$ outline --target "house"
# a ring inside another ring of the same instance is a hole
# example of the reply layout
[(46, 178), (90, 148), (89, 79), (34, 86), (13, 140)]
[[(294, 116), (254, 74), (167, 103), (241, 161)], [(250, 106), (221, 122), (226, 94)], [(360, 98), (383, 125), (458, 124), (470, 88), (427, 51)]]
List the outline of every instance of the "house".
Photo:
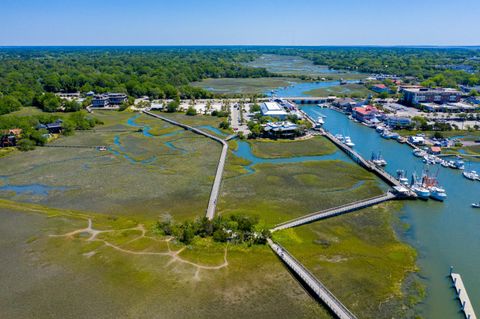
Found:
[(408, 127), (410, 126), (412, 122), (411, 122), (410, 118), (406, 117), (401, 117), (391, 116), (387, 116), (385, 121), (387, 125), (393, 128), (397, 128), (398, 129)]
[(413, 88), (409, 89), (403, 89), (403, 96), (402, 100), (405, 104), (413, 106), (417, 106), (423, 103), (435, 103), (439, 104), (450, 103), (455, 103), (459, 102), (462, 96), (462, 92), (455, 89), (447, 88), (437, 88), (433, 89), (429, 88)]
[(9, 147), (16, 146), (18, 138), (19, 138), (22, 132), (22, 130), (17, 128), (16, 129), (12, 129), (0, 132), (0, 147)]
[(391, 89), (384, 84), (374, 84), (370, 89), (375, 92), (378, 93), (393, 93)]
[(265, 102), (261, 104), (261, 112), (263, 116), (266, 116), (276, 118), (277, 118), (281, 120), (287, 119), (286, 118), (288, 114), (278, 103), (274, 102)]
[(63, 128), (63, 121), (60, 119), (59, 119), (55, 121), (56, 122), (45, 124), (41, 124), (37, 125), (36, 129), (44, 129), (48, 131), (48, 133), (53, 134), (58, 134), (62, 132)]
[(351, 112), (354, 107), (357, 106), (357, 102), (354, 99), (350, 98), (341, 98), (334, 101), (333, 105), (345, 110), (348, 112)]
[(358, 121), (363, 122), (371, 121), (376, 118), (377, 113), (378, 115), (378, 110), (376, 107), (369, 105), (366, 106), (353, 108), (352, 113), (353, 118), (357, 119)]
[(280, 122), (267, 123), (263, 128), (265, 135), (271, 138), (292, 138), (296, 136), (301, 134), (299, 126), (295, 124), (288, 121)]

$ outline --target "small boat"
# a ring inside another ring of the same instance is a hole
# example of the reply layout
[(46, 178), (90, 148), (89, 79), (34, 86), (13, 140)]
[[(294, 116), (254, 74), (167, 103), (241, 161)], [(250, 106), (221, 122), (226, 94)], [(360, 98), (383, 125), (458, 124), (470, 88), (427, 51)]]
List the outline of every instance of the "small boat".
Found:
[(470, 205), (474, 208), (480, 208), (480, 202), (478, 203), (473, 203)]
[(354, 147), (355, 145), (352, 141), (350, 137), (349, 136), (345, 136), (344, 139), (344, 144), (350, 147)]
[(335, 137), (336, 138), (341, 142), (343, 143), (344, 142), (344, 138), (342, 134), (336, 134)]
[(380, 126), (376, 126), (376, 131), (379, 133), (381, 133), (386, 129), (385, 126), (384, 126), (378, 125)]
[(400, 136), (397, 140), (398, 142), (403, 144), (407, 142), (407, 138)]
[(480, 177), (476, 171), (472, 170), (473, 171), (465, 171), (462, 173), (464, 177), (470, 180), (471, 180), (475, 181), (480, 180)]
[(319, 129), (323, 126), (325, 122), (322, 117), (319, 117), (315, 123), (314, 128), (315, 129)]
[(400, 137), (401, 136), (397, 133), (391, 133), (391, 139), (393, 139), (398, 140)]
[(416, 148), (413, 152), (413, 155), (417, 157), (424, 157), (427, 153), (423, 150), (417, 148), (417, 150)]
[(457, 169), (464, 170), (465, 166), (464, 167), (464, 162), (461, 160), (456, 160), (458, 161), (454, 161), (454, 166), (453, 168)]
[(105, 146), (98, 146), (97, 149), (99, 151), (106, 151), (107, 149), (107, 147)]
[(450, 161), (447, 161), (443, 160), (440, 164), (444, 167), (449, 168), (450, 167), (449, 162)]
[(381, 137), (386, 138), (384, 139), (389, 139), (393, 138), (394, 134), (387, 130), (385, 130), (381, 133)]

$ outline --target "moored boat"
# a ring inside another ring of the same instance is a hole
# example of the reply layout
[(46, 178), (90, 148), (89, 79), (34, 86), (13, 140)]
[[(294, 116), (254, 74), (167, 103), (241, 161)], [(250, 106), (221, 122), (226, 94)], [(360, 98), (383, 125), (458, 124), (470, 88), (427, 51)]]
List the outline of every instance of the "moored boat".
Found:
[(352, 141), (350, 137), (349, 136), (345, 136), (344, 139), (344, 144), (350, 147), (354, 147), (355, 145)]
[(476, 171), (472, 170), (473, 171), (465, 171), (462, 173), (464, 177), (470, 180), (476, 181), (480, 180), (480, 176), (479, 175)]

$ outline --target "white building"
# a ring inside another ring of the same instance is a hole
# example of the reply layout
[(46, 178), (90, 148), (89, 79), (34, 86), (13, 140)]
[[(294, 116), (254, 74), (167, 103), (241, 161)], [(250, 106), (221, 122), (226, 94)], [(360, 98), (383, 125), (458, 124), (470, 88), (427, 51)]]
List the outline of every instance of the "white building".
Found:
[(284, 120), (287, 117), (288, 113), (284, 110), (282, 106), (275, 102), (265, 102), (261, 104), (261, 112), (263, 116), (267, 116), (280, 119), (280, 120)]

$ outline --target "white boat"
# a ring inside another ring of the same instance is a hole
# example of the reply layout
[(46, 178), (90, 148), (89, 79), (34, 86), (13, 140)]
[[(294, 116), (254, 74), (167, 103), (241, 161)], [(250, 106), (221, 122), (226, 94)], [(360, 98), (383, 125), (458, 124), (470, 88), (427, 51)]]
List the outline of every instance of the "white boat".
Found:
[(393, 138), (394, 134), (387, 130), (385, 130), (381, 133), (381, 137), (386, 138), (384, 139), (389, 139)]
[(419, 157), (424, 157), (427, 153), (423, 150), (417, 148), (417, 150), (416, 148), (413, 152), (414, 156)]
[(415, 184), (411, 186), (411, 189), (416, 193), (419, 198), (424, 199), (428, 199), (430, 196), (430, 192), (429, 190), (425, 188), (420, 185), (416, 184)]
[(478, 203), (473, 203), (470, 205), (474, 208), (480, 208), (480, 202)]
[(441, 162), (441, 164), (442, 166), (448, 168), (450, 167), (449, 162), (444, 160)]
[(336, 134), (335, 137), (336, 138), (341, 142), (343, 143), (344, 142), (344, 138), (342, 134)]
[(447, 197), (446, 190), (440, 187), (436, 187), (434, 186), (429, 189), (431, 198), (443, 202)]
[(387, 165), (387, 162), (383, 157), (380, 152), (378, 154), (372, 153), (371, 160), (371, 162), (377, 166), (378, 166), (382, 167)]
[(350, 137), (349, 136), (345, 136), (344, 139), (344, 144), (350, 147), (354, 147), (355, 145), (352, 141)]
[(397, 180), (402, 184), (405, 186), (408, 186), (409, 181), (407, 177), (405, 176), (407, 175), (405, 171), (403, 170), (397, 170)]
[(378, 125), (380, 126), (376, 126), (376, 130), (378, 133), (382, 133), (386, 128), (384, 126)]
[(468, 179), (471, 180), (475, 181), (480, 180), (480, 177), (476, 171), (472, 170), (473, 171), (465, 171), (463, 172), (463, 176)]

